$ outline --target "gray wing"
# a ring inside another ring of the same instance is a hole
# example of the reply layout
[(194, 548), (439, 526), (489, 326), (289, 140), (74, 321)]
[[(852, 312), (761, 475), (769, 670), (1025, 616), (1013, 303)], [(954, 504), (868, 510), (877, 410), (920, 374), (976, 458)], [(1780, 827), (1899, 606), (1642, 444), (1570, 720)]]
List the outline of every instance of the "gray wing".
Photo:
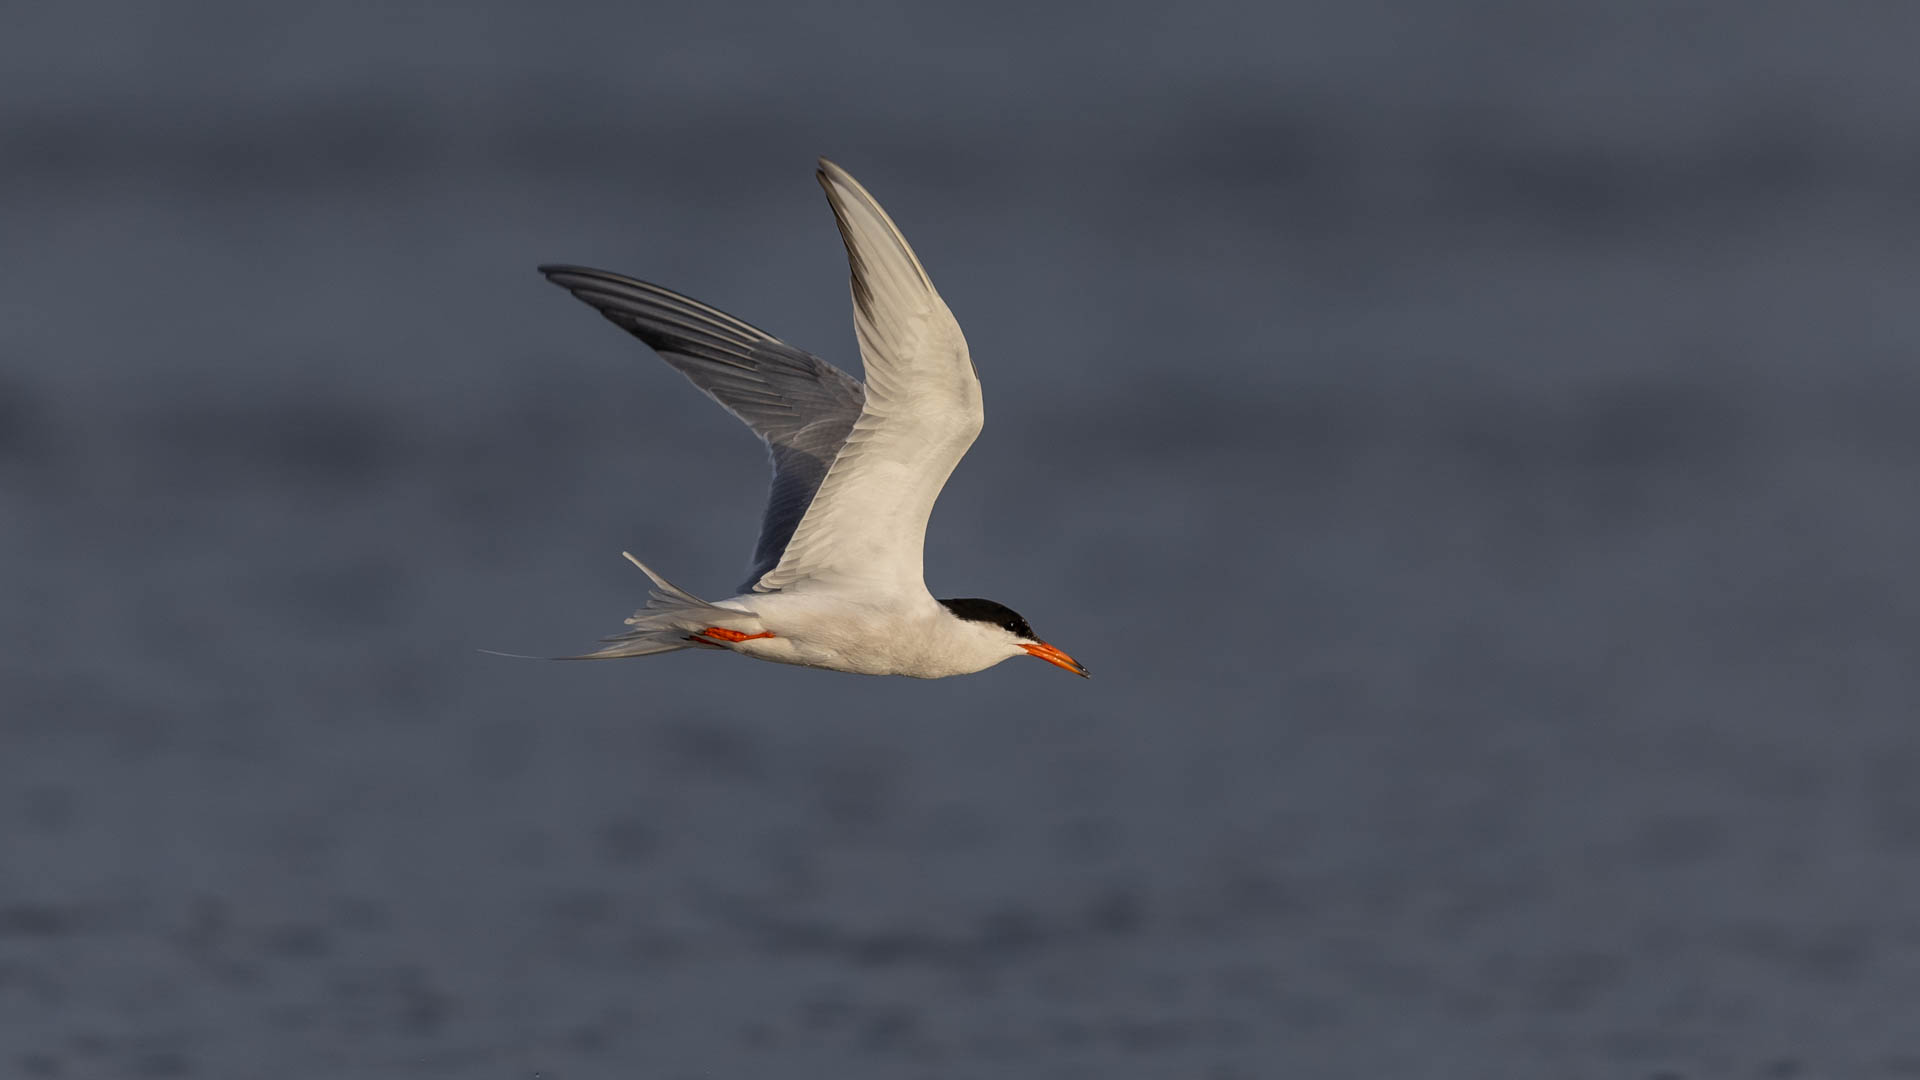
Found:
[(654, 349), (668, 364), (753, 430), (769, 446), (774, 476), (745, 591), (780, 562), (787, 545), (865, 404), (863, 384), (829, 363), (718, 310), (665, 288), (601, 270), (567, 265), (541, 265), (539, 272)]

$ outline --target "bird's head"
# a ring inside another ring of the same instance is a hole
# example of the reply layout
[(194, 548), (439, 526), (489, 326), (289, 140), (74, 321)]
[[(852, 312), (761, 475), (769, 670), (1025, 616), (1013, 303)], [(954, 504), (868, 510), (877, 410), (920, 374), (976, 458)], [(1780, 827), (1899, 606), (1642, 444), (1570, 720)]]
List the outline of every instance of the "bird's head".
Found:
[(1084, 677), (1090, 675), (1086, 668), (1062, 651), (1039, 639), (1025, 619), (1013, 610), (994, 601), (976, 598), (940, 599), (941, 604), (979, 640), (984, 650), (1003, 650), (1000, 659), (1030, 655)]

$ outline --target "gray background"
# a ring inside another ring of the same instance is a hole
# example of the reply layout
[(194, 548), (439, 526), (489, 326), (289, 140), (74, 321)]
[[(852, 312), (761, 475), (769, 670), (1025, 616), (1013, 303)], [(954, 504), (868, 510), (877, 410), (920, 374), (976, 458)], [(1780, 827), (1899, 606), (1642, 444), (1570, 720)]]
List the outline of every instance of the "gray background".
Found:
[[(1324, 3), (827, 9), (706, 5), (11, 5), (0, 63), (0, 1073), (33, 1077), (1891, 1077), (1920, 1075), (1920, 592), (1914, 346), (1920, 339), (1920, 70), (1912, 5)], [(573, 652), (612, 629), (645, 595), (629, 547), (696, 592), (723, 594), (745, 565), (765, 479), (757, 444), (635, 343), (533, 274), (541, 260), (594, 263), (674, 285), (855, 369), (842, 251), (810, 171), (817, 152), (852, 168), (903, 223), (966, 329), (988, 392), (988, 427), (936, 512), (926, 561), (935, 593), (1002, 599), (1096, 672), (1089, 682), (1027, 660), (943, 683), (853, 678), (698, 654), (601, 665), (532, 665), (475, 651)]]

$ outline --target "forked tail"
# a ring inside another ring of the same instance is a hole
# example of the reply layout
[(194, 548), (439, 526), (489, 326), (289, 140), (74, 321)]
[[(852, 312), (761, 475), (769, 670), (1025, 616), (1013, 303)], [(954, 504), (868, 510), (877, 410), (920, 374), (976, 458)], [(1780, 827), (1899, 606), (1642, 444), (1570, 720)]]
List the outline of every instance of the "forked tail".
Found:
[(672, 584), (631, 554), (623, 551), (624, 556), (648, 576), (654, 587), (645, 606), (625, 621), (631, 629), (604, 639), (606, 646), (592, 653), (558, 659), (608, 659), (642, 656), (693, 648), (724, 648), (694, 635), (710, 627), (756, 634), (762, 630), (758, 616), (735, 609), (715, 606)]

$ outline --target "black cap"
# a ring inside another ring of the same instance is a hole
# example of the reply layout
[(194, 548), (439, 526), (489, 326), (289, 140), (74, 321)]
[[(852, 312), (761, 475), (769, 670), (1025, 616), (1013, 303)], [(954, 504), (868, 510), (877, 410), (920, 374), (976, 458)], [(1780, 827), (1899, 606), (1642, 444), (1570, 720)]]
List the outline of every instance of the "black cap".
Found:
[(990, 600), (975, 598), (939, 599), (939, 602), (960, 619), (996, 625), (1024, 639), (1035, 641), (1040, 640), (1023, 617), (1006, 606)]

